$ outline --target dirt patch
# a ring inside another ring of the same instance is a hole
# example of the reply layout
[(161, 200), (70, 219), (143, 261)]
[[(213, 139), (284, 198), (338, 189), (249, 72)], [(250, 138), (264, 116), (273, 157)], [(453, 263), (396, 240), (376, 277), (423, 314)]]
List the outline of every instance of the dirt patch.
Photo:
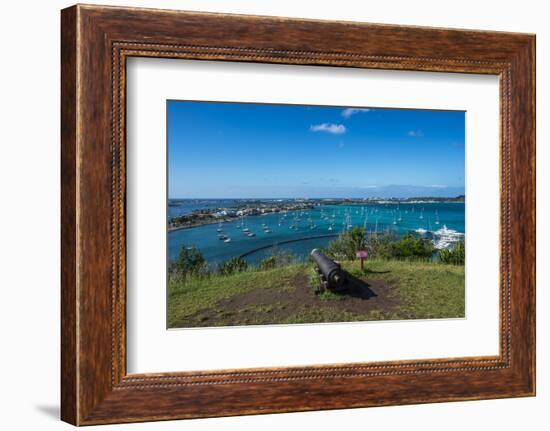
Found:
[(306, 322), (312, 313), (316, 316), (311, 321), (327, 321), (372, 320), (374, 310), (379, 319), (389, 315), (399, 304), (399, 297), (397, 293), (397, 283), (374, 279), (369, 277), (361, 279), (350, 276), (346, 290), (338, 294), (334, 293), (316, 294), (314, 289), (310, 284), (309, 277), (304, 273), (299, 273), (289, 279), (282, 281), (280, 287), (272, 288), (259, 288), (217, 302), (214, 306), (199, 311), (187, 319), (187, 325), (198, 326), (225, 326), (286, 323), (290, 319), (298, 315), (303, 315)]

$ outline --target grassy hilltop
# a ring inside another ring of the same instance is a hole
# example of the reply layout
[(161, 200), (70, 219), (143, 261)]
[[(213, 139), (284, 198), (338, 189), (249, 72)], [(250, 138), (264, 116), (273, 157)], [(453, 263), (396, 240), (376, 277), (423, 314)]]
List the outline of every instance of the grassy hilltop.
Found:
[[(390, 234), (369, 235), (364, 228), (354, 227), (330, 242), (324, 251), (329, 257), (340, 261), (349, 278), (346, 289), (338, 294), (327, 290), (318, 294), (319, 279), (312, 262), (300, 263), (290, 254), (273, 254), (252, 268), (241, 257), (235, 257), (221, 264), (214, 270), (208, 267), (200, 251), (194, 247), (184, 247), (170, 268), (168, 302), (168, 327), (193, 327), (330, 322), (448, 318), (464, 317), (465, 301), (464, 242), (458, 242), (452, 249), (436, 251), (430, 239), (412, 235), (397, 237)], [(356, 257), (356, 250), (368, 250), (369, 257), (362, 272)]]
[(252, 268), (226, 275), (219, 274), (188, 279), (170, 278), (168, 304), (168, 327), (192, 327), (330, 322), (443, 318), (464, 317), (465, 298), (464, 265), (443, 265), (431, 262), (391, 260), (366, 260), (365, 271), (361, 272), (358, 261), (343, 261), (342, 266), (351, 276), (347, 291), (338, 294), (327, 291), (321, 294), (315, 293), (318, 281), (310, 264), (292, 264), (268, 269)]

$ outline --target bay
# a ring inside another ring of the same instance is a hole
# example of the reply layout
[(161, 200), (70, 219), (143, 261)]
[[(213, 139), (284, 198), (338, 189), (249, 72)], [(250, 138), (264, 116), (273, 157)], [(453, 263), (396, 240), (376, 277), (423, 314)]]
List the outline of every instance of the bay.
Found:
[[(170, 260), (174, 260), (178, 255), (182, 247), (197, 247), (211, 267), (237, 256), (243, 256), (248, 263), (253, 265), (275, 252), (290, 252), (302, 261), (307, 257), (312, 249), (324, 247), (340, 233), (352, 226), (366, 227), (369, 234), (385, 232), (392, 232), (399, 236), (410, 232), (431, 238), (434, 233), (444, 228), (465, 234), (465, 206), (463, 202), (429, 202), (415, 203), (401, 202), (399, 203), (379, 203), (326, 205), (320, 204), (309, 210), (299, 211), (290, 211), (284, 215), (280, 213), (272, 213), (265, 215), (255, 215), (218, 224), (211, 224), (176, 230), (168, 233), (168, 251)], [(169, 202), (168, 215), (172, 217), (203, 209), (226, 208), (234, 208), (246, 200), (183, 199)], [(217, 237), (219, 228), (231, 241), (226, 243)], [(245, 227), (256, 236), (246, 236)]]

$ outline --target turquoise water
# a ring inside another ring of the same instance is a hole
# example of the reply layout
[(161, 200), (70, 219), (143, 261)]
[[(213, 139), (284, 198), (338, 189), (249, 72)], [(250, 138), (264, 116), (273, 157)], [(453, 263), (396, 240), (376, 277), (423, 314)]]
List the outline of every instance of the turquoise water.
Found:
[[(301, 258), (306, 257), (313, 248), (326, 246), (332, 237), (317, 238), (283, 244), (281, 242), (328, 235), (336, 235), (344, 230), (349, 225), (366, 227), (369, 232), (378, 232), (391, 231), (401, 235), (420, 228), (425, 229), (430, 233), (443, 227), (465, 233), (465, 218), (464, 203), (406, 203), (392, 204), (336, 205), (319, 205), (310, 210), (290, 212), (284, 218), (279, 214), (249, 216), (245, 218), (246, 227), (257, 236), (251, 237), (244, 235), (241, 219), (221, 224), (224, 234), (231, 238), (231, 242), (225, 243), (218, 238), (218, 224), (205, 225), (187, 229), (182, 229), (168, 233), (168, 247), (170, 260), (175, 259), (182, 247), (196, 246), (202, 253), (209, 265), (215, 265), (233, 257), (249, 253), (245, 258), (249, 264), (255, 264), (277, 250), (290, 252)], [(181, 212), (169, 206), (169, 215), (173, 216)], [(267, 246), (273, 246), (254, 252), (250, 251)], [(264, 225), (270, 229), (271, 233), (265, 233)], [(197, 204), (193, 203), (194, 209), (198, 209)]]
[(234, 199), (172, 199), (169, 202), (169, 217), (174, 217), (189, 214), (196, 210), (223, 208), (228, 208), (235, 207), (244, 202), (242, 201), (244, 200)]

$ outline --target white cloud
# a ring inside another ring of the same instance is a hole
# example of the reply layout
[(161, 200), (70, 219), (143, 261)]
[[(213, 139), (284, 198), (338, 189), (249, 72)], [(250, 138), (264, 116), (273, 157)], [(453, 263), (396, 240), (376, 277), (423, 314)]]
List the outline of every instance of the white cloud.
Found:
[(424, 136), (424, 132), (423, 134), (422, 130), (412, 130), (408, 132), (407, 135), (411, 137), (420, 137)]
[(323, 123), (321, 124), (311, 125), (310, 127), (310, 131), (317, 132), (325, 132), (333, 134), (342, 134), (346, 132), (346, 128), (344, 125), (340, 124), (327, 123)]
[(363, 112), (368, 112), (372, 109), (366, 108), (345, 108), (341, 113), (342, 116), (347, 119), (348, 118), (355, 114)]

